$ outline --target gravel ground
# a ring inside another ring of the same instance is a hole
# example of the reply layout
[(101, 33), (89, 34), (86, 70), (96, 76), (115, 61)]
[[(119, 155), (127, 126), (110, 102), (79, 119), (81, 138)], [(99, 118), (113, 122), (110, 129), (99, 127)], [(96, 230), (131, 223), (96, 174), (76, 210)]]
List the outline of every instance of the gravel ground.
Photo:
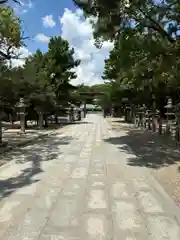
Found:
[[(154, 134), (140, 131), (136, 130), (138, 129), (133, 129), (132, 126), (125, 123), (120, 119), (116, 118), (107, 118), (108, 123), (109, 123), (114, 131), (117, 131), (123, 128), (123, 129), (127, 130), (127, 133), (130, 138), (131, 135), (131, 139), (126, 142), (131, 148), (135, 154), (146, 160), (146, 163), (143, 162), (143, 166), (148, 167), (159, 182), (163, 186), (166, 191), (174, 200), (179, 207), (180, 205), (180, 150), (175, 146), (173, 142), (168, 141), (164, 138)], [(135, 138), (132, 137), (135, 136)]]
[(161, 168), (155, 171), (153, 171), (153, 173), (156, 178), (161, 184), (169, 195), (171, 195), (174, 200), (179, 207), (180, 205), (180, 176), (179, 167), (177, 163), (170, 166)]

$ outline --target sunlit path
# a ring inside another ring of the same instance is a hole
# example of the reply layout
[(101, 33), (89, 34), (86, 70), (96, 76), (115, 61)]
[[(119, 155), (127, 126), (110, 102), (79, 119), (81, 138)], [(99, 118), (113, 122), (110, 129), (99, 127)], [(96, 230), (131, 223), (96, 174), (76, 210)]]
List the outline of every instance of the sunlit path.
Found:
[[(122, 143), (117, 146), (110, 142), (110, 138), (115, 138), (117, 134), (110, 129), (106, 120), (100, 115), (90, 114), (82, 123), (78, 123), (64, 129), (63, 133), (57, 130), (55, 134), (47, 138), (43, 141), (39, 141), (35, 144), (21, 149), (14, 157), (13, 163), (0, 171), (0, 186), (1, 190), (0, 213), (0, 239), (5, 240), (38, 240), (36, 239), (45, 240), (91, 240), (135, 240), (153, 239), (162, 240), (180, 240), (180, 230), (178, 221), (179, 211), (171, 200), (164, 192), (157, 182), (146, 168), (128, 165), (128, 159), (136, 157), (124, 150), (126, 145)], [(118, 135), (126, 135), (125, 131), (122, 130)]]

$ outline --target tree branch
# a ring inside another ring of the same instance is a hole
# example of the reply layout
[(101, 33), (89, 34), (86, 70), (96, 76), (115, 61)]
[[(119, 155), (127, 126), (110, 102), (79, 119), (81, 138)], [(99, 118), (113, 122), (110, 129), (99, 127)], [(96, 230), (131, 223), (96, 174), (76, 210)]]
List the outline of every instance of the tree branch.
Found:
[(152, 26), (149, 26), (156, 31), (157, 31), (162, 35), (167, 38), (169, 42), (174, 43), (175, 41), (176, 40), (172, 38), (171, 35), (168, 34), (163, 28), (164, 27), (161, 27), (159, 23), (146, 13), (140, 8), (138, 8), (141, 13), (149, 20), (150, 20), (151, 23), (153, 23)]
[[(8, 2), (10, 0), (0, 0), (0, 4), (4, 4)], [(21, 3), (17, 0), (11, 0), (14, 2), (19, 4)]]

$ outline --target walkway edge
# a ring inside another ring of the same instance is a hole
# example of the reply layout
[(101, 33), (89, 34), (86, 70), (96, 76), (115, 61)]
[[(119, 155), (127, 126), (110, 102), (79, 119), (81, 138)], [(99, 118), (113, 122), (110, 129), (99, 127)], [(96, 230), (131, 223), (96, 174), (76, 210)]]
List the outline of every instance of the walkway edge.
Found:
[[(151, 182), (155, 189), (157, 194), (159, 194), (160, 193), (164, 198), (170, 205), (173, 213), (179, 226), (180, 226), (180, 209), (171, 196), (167, 193), (165, 189), (158, 180), (153, 174), (151, 170), (149, 171), (146, 169), (147, 174)], [(115, 130), (114, 131), (111, 125), (107, 120), (106, 123), (107, 122), (109, 127), (111, 130), (115, 135), (115, 136), (119, 136), (118, 135)], [(126, 143), (126, 146), (130, 151), (131, 152), (136, 156), (136, 155), (131, 148)]]
[(149, 172), (149, 176), (153, 185), (157, 192), (158, 194), (159, 192), (170, 205), (173, 213), (176, 218), (176, 220), (179, 226), (180, 226), (180, 209), (173, 199), (166, 191), (159, 181), (155, 178), (151, 172)]

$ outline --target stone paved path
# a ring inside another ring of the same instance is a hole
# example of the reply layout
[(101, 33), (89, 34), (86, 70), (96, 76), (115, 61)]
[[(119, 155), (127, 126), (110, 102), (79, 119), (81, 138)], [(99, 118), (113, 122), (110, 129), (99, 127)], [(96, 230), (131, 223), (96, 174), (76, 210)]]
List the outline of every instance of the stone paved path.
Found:
[[(78, 124), (71, 126), (63, 133), (57, 130), (55, 134), (37, 142), (33, 145), (22, 148), (19, 152), (14, 152), (12, 164), (0, 170), (0, 239), (5, 240), (147, 240), (180, 240), (179, 214), (179, 210), (159, 185), (146, 168), (142, 167), (132, 167), (127, 164), (128, 158), (137, 157), (125, 151), (123, 144), (116, 146), (106, 141), (108, 138), (115, 137), (117, 133), (112, 132), (106, 121), (101, 116), (95, 115), (90, 115), (86, 118), (87, 123)], [(117, 136), (127, 134), (122, 130)]]

